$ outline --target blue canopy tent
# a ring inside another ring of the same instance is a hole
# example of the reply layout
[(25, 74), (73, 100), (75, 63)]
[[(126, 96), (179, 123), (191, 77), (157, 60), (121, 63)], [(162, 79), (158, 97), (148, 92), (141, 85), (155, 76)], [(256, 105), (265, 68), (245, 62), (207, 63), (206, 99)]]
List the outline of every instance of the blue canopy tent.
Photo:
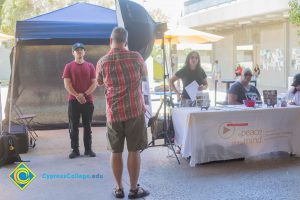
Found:
[[(86, 44), (87, 51), (85, 57), (87, 61), (91, 62), (95, 65), (99, 58), (109, 51), (109, 40), (112, 29), (117, 26), (117, 22), (116, 11), (99, 6), (86, 3), (78, 3), (49, 13), (22, 21), (18, 21), (16, 25), (16, 44), (11, 56), (12, 66), (11, 81), (8, 98), (5, 109), (6, 117), (5, 122), (15, 121), (15, 114), (12, 109), (15, 103), (25, 113), (35, 113), (37, 116), (34, 126), (41, 129), (45, 128), (49, 129), (54, 128), (66, 127), (68, 123), (67, 110), (67, 92), (65, 91), (62, 78), (61, 78), (65, 64), (73, 60), (71, 45), (78, 41)], [(105, 123), (105, 100), (103, 91), (96, 90), (95, 94), (95, 107), (93, 123)]]
[(16, 25), (16, 37), (18, 41), (22, 43), (37, 44), (72, 44), (79, 39), (86, 44), (108, 44), (110, 35), (112, 30), (117, 24), (116, 11), (99, 6), (86, 3), (78, 3), (65, 8), (64, 8), (29, 19), (22, 21), (18, 21)]

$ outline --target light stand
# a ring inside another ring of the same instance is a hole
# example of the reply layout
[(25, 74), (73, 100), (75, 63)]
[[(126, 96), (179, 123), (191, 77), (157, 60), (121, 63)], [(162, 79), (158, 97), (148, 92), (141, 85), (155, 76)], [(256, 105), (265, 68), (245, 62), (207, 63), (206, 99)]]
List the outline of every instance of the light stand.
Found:
[(174, 148), (174, 144), (172, 142), (170, 138), (170, 131), (171, 133), (170, 126), (170, 115), (169, 113), (167, 117), (167, 106), (173, 106), (171, 92), (168, 100), (168, 98), (166, 92), (166, 79), (169, 79), (169, 74), (167, 66), (166, 58), (165, 45), (164, 34), (162, 37), (162, 42), (161, 47), (163, 55), (163, 76), (164, 80), (163, 85), (164, 83), (163, 100), (163, 104), (164, 108), (163, 113), (163, 129), (162, 133), (159, 134), (162, 135), (163, 135), (164, 143), (165, 144), (159, 145), (155, 145), (155, 139), (158, 139), (152, 136), (152, 140), (148, 145), (148, 147), (162, 146), (166, 146), (170, 148), (174, 154), (177, 160), (178, 164), (180, 164), (180, 162)]

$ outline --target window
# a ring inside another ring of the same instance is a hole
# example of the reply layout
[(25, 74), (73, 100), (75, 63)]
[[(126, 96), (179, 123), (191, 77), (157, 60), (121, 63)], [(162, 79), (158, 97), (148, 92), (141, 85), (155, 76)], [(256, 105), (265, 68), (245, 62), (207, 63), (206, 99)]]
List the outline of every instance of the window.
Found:
[(245, 45), (241, 46), (237, 46), (236, 49), (236, 57), (237, 65), (239, 64), (244, 68), (252, 68), (253, 66), (253, 45)]

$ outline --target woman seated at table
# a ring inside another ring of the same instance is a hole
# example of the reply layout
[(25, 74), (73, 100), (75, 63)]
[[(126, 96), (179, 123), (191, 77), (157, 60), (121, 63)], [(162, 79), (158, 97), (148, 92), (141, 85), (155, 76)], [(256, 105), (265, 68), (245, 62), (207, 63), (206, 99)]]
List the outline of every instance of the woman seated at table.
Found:
[(293, 81), (292, 85), (293, 87), (288, 91), (288, 95), (287, 96), (289, 104), (296, 105), (300, 105), (300, 73), (299, 73), (295, 75)]
[[(187, 86), (194, 81), (198, 82), (199, 88), (198, 86), (198, 91), (201, 91), (206, 89), (208, 85), (207, 82), (207, 76), (205, 72), (201, 66), (200, 65), (200, 57), (198, 53), (199, 52), (193, 51), (188, 54), (183, 67), (175, 73), (175, 75), (171, 77), (170, 82), (170, 86), (173, 91), (175, 91), (178, 96), (178, 100), (181, 100), (182, 105), (185, 106), (191, 106), (191, 102), (190, 97), (185, 89), (186, 85)], [(174, 84), (174, 82), (178, 80), (181, 79), (183, 83), (183, 90), (182, 95), (177, 89)]]
[(245, 68), (247, 69), (244, 69), (242, 74), (240, 80), (236, 81), (233, 85), (232, 84), (228, 91), (228, 104), (231, 105), (239, 104), (243, 104), (243, 100), (250, 99), (258, 101), (262, 100), (259, 92), (256, 87), (250, 84), (250, 83), (252, 76), (252, 72), (250, 68)]

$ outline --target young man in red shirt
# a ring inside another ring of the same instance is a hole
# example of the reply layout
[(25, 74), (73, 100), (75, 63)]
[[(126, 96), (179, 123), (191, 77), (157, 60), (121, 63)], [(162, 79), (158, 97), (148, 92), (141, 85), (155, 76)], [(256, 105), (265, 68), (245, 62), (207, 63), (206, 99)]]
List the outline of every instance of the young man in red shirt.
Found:
[(140, 150), (147, 148), (147, 135), (144, 114), (145, 110), (141, 87), (142, 80), (146, 80), (147, 76), (147, 71), (144, 60), (139, 53), (127, 50), (127, 43), (128, 33), (123, 27), (115, 27), (112, 32), (110, 41), (111, 49), (105, 56), (100, 59), (97, 65), (97, 78), (99, 85), (104, 85), (105, 91), (107, 110), (107, 129), (108, 149), (112, 151), (111, 162), (113, 172), (117, 186), (114, 190), (114, 194), (116, 198), (124, 198), (124, 190), (122, 182), (123, 163), (122, 156), (125, 137), (127, 143), (128, 155), (127, 166), (130, 179), (130, 190), (128, 196), (129, 199), (140, 198), (149, 195), (149, 192), (141, 187), (137, 183), (140, 170), (140, 165), (141, 161), (140, 154)]
[(84, 132), (84, 144), (85, 150), (84, 154), (91, 157), (95, 157), (96, 155), (92, 150), (91, 146), (92, 142), (91, 133), (91, 125), (94, 108), (93, 101), (93, 92), (96, 88), (97, 84), (95, 77), (95, 68), (93, 64), (88, 62), (84, 60), (85, 52), (85, 46), (81, 43), (75, 43), (72, 47), (72, 53), (74, 57), (74, 61), (70, 62), (65, 67), (62, 78), (64, 79), (64, 85), (69, 94), (68, 97), (69, 103), (68, 108), (69, 124), (69, 128), (71, 143), (72, 152), (69, 156), (70, 159), (80, 156), (79, 147), (79, 130), (80, 116), (82, 116), (82, 121)]

